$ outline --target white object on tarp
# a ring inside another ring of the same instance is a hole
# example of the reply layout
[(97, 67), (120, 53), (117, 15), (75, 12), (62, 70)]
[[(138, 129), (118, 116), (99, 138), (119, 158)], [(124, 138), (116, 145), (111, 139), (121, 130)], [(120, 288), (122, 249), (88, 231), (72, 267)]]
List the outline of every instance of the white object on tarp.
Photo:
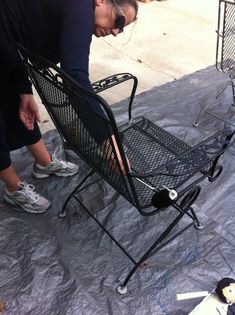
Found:
[(201, 301), (201, 303), (196, 306), (193, 311), (188, 314), (190, 315), (226, 315), (227, 313), (228, 307), (229, 305), (225, 303), (222, 302), (218, 297), (216, 293), (211, 293), (213, 294), (210, 294)]
[(201, 291), (197, 292), (194, 292), (179, 294), (176, 295), (176, 298), (178, 301), (183, 300), (196, 298), (208, 296), (209, 294), (209, 292), (207, 291)]

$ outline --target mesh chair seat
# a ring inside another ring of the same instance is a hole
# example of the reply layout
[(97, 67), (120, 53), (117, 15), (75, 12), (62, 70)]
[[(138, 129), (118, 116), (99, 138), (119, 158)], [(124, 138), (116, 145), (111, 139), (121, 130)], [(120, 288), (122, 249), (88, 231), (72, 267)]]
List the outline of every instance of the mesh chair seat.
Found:
[[(123, 144), (125, 151), (131, 162), (132, 173), (135, 187), (139, 200), (139, 206), (144, 209), (150, 207), (154, 193), (162, 190), (164, 186), (176, 189), (188, 180), (199, 170), (203, 173), (203, 166), (206, 165), (205, 170), (209, 167), (208, 162), (211, 154), (221, 150), (224, 139), (223, 133), (212, 139), (213, 145), (209, 139), (205, 143), (201, 143), (193, 148), (168, 132), (155, 124), (144, 117), (134, 120), (138, 121), (127, 125), (128, 127), (123, 126), (124, 131), (122, 132)], [(217, 142), (217, 149), (215, 143), (215, 142)]]

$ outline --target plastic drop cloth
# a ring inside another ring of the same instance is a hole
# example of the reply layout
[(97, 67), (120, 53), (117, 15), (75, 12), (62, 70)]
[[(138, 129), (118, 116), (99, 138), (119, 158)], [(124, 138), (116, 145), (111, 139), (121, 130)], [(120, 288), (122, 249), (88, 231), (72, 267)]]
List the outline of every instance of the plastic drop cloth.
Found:
[[(224, 167), (222, 175), (213, 183), (202, 182), (202, 191), (195, 204), (195, 209), (205, 228), (199, 231), (192, 227), (156, 255), (147, 260), (147, 264), (135, 273), (128, 285), (128, 293), (122, 297), (116, 293), (116, 288), (132, 267), (132, 263), (102, 231), (98, 226), (78, 205), (75, 201), (70, 201), (68, 216), (64, 219), (59, 219), (57, 215), (68, 195), (87, 170), (86, 165), (75, 157), (72, 152), (67, 151), (67, 158), (80, 164), (79, 173), (71, 178), (50, 177), (42, 180), (33, 179), (31, 175), (32, 158), (25, 148), (12, 153), (15, 168), (22, 179), (35, 185), (38, 192), (51, 200), (52, 206), (49, 211), (42, 215), (33, 215), (25, 213), (5, 203), (2, 196), (3, 186), (0, 186), (0, 300), (6, 304), (2, 315), (150, 315), (187, 315), (201, 300), (176, 301), (176, 294), (204, 290), (213, 291), (218, 281), (223, 277), (235, 277), (235, 194), (234, 190), (235, 174), (235, 144), (224, 155), (221, 161)], [(192, 144), (214, 133), (223, 127), (224, 123), (207, 114), (203, 114), (198, 129), (191, 126), (203, 106), (216, 103), (215, 98), (217, 94), (227, 83), (227, 78), (212, 66), (172, 82), (158, 87), (136, 96), (133, 109), (133, 115), (144, 115), (184, 140)], [(101, 180), (84, 191), (81, 197), (122, 243), (135, 257), (139, 257), (141, 250), (150, 244), (156, 232), (162, 228), (162, 223), (170, 219), (167, 211), (151, 218), (142, 218), (133, 207)], [(232, 100), (231, 88), (229, 86), (220, 96), (221, 103), (214, 106), (209, 110), (233, 118), (234, 109), (230, 104)], [(43, 136), (51, 152), (61, 141), (57, 132), (53, 130)], [(126, 101), (113, 105), (118, 122), (126, 120)]]

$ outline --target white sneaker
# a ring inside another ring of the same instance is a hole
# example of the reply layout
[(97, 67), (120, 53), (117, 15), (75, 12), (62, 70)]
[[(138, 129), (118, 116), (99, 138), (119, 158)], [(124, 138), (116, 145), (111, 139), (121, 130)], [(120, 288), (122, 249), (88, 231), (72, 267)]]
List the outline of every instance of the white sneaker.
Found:
[(35, 186), (31, 184), (27, 184), (26, 182), (19, 182), (19, 188), (17, 191), (11, 192), (6, 188), (4, 190), (4, 199), (9, 203), (13, 205), (17, 205), (23, 209), (25, 211), (31, 213), (42, 213), (46, 211), (50, 206), (51, 205), (49, 201), (45, 198), (41, 196), (34, 191)]
[[(76, 164), (58, 159), (57, 155), (58, 151), (58, 147), (52, 155), (52, 162), (45, 166), (42, 166), (35, 162), (33, 166), (33, 173), (34, 177), (39, 178), (45, 178), (51, 175), (54, 175), (64, 177), (72, 176), (78, 172), (78, 167)], [(59, 152), (61, 152), (61, 146), (59, 146)]]

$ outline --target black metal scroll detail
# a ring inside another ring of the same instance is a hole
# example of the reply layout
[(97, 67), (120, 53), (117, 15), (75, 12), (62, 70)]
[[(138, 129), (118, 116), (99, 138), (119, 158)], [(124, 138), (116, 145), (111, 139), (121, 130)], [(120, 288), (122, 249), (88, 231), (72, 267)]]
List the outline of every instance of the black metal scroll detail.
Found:
[(201, 168), (204, 165), (209, 165), (207, 164), (223, 152), (225, 146), (228, 145), (227, 137), (225, 133), (221, 133), (221, 134), (216, 136), (216, 137), (211, 139), (207, 142), (195, 147), (194, 149), (187, 152), (180, 157), (172, 163), (164, 167), (166, 171), (162, 170), (165, 175), (177, 176), (181, 176), (191, 172), (195, 169)]
[(39, 62), (37, 60), (33, 59), (32, 62), (34, 63), (31, 63), (31, 60), (28, 60), (27, 63), (30, 68), (33, 68), (34, 72), (35, 70), (42, 75), (47, 77), (51, 80), (54, 81), (59, 82), (58, 78), (56, 76), (50, 69), (51, 68), (47, 68)]
[(132, 77), (132, 75), (127, 73), (123, 73), (121, 74), (117, 74), (103, 79), (99, 81), (97, 81), (93, 83), (92, 84), (93, 91), (96, 93), (98, 93), (102, 91), (118, 84)]
[(212, 137), (190, 149), (183, 152), (173, 159), (161, 167), (156, 168), (149, 172), (134, 174), (132, 174), (133, 177), (144, 178), (149, 178), (153, 177), (158, 176), (184, 177), (203, 169), (204, 167), (207, 174), (212, 165), (215, 159), (219, 157), (224, 151), (229, 144), (229, 137), (227, 130), (225, 130), (213, 137)]
[[(69, 90), (70, 95), (72, 95), (76, 94), (73, 87), (72, 89), (64, 77), (62, 78), (61, 74), (52, 71), (49, 67), (45, 67), (45, 65), (39, 64), (41, 63), (35, 60), (32, 60), (33, 64), (32, 65), (30, 61), (27, 61), (28, 69), (29, 71), (34, 72), (36, 72), (40, 75), (45, 78), (62, 91), (68, 93)], [(35, 77), (34, 76), (33, 73), (31, 78)]]

